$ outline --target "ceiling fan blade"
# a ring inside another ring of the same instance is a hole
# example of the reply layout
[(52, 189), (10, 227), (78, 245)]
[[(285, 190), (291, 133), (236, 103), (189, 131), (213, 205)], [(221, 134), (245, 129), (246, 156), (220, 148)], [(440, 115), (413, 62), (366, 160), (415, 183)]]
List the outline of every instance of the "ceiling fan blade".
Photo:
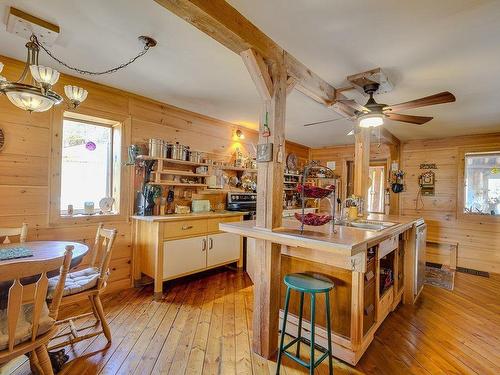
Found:
[(456, 100), (455, 96), (449, 92), (441, 92), (441, 93), (410, 101), (389, 106), (384, 108), (384, 111), (397, 111), (410, 109), (423, 107), (433, 105), (446, 103), (453, 102)]
[(367, 108), (357, 103), (355, 100), (351, 99), (339, 99), (341, 100), (336, 100), (352, 108), (357, 111), (361, 112), (365, 112), (367, 113), (371, 111)]
[(325, 123), (334, 122), (340, 120), (344, 120), (344, 118), (337, 118), (335, 119), (327, 120), (316, 122), (306, 124), (302, 125), (306, 127), (308, 126), (311, 126)]
[(434, 118), (432, 117), (418, 116), (402, 114), (395, 113), (389, 112), (390, 113), (386, 113), (386, 115), (390, 120), (404, 122), (421, 125), (430, 121)]

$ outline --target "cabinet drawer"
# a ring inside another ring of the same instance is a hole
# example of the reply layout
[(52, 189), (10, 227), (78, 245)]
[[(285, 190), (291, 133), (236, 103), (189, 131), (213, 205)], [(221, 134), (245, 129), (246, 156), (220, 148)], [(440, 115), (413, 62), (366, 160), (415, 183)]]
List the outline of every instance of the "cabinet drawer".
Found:
[(198, 220), (185, 220), (181, 221), (169, 222), (164, 224), (164, 239), (168, 239), (182, 237), (186, 237), (196, 235), (201, 235), (207, 232), (207, 219), (200, 219)]
[(394, 300), (394, 288), (390, 287), (382, 297), (379, 301), (378, 306), (378, 315), (377, 315), (379, 320), (384, 319), (390, 310)]
[(219, 230), (219, 223), (223, 223), (234, 222), (240, 221), (240, 216), (233, 216), (229, 217), (224, 217), (208, 219), (208, 225), (207, 223), (208, 231), (209, 232), (218, 232)]
[(394, 236), (392, 237), (387, 239), (383, 241), (379, 244), (378, 257), (379, 259), (382, 258), (394, 250), (398, 248), (399, 240), (398, 241), (398, 236)]

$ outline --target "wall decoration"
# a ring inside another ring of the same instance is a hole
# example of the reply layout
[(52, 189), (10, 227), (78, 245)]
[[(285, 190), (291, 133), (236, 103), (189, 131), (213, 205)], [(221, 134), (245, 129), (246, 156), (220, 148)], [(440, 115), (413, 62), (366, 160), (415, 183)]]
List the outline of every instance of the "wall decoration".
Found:
[(420, 164), (420, 169), (438, 169), (436, 164), (434, 163), (424, 163)]
[(397, 170), (392, 172), (391, 177), (391, 190), (395, 193), (400, 193), (404, 191), (404, 178), (405, 172), (401, 170)]
[(435, 194), (435, 173), (432, 171), (428, 171), (423, 173), (419, 176), (419, 184), (422, 197), (423, 196), (434, 196)]

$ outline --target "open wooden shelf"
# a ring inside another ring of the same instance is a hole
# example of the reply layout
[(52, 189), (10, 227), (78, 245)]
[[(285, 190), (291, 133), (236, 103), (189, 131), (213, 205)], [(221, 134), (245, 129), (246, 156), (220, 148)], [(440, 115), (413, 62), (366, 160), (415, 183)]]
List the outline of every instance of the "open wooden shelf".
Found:
[(192, 187), (205, 187), (209, 186), (207, 184), (193, 183), (184, 183), (172, 181), (165, 181), (163, 182), (149, 182), (148, 184), (152, 185), (169, 186), (173, 186)]
[(284, 176), (300, 177), (303, 175), (300, 174), (294, 174), (288, 173), (284, 173)]
[(257, 169), (253, 169), (241, 167), (240, 167), (223, 166), (219, 169), (230, 171), (245, 171), (251, 173), (256, 173), (257, 171)]
[(207, 174), (197, 174), (190, 171), (174, 170), (168, 169), (164, 169), (160, 171), (155, 171), (155, 173), (163, 174), (167, 174), (180, 176), (197, 177), (209, 177), (209, 175)]
[(138, 161), (139, 160), (162, 160), (162, 161), (174, 164), (184, 165), (197, 166), (209, 166), (209, 164), (205, 163), (201, 163), (182, 160), (173, 159), (157, 157), (152, 157), (145, 155), (141, 155), (137, 156)]

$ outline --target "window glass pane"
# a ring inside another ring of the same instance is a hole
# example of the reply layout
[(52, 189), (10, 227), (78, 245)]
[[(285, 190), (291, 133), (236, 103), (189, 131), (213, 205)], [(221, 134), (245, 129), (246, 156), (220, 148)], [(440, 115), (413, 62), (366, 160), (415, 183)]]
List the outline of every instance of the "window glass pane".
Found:
[(84, 209), (84, 202), (94, 202), (94, 207), (97, 212), (99, 208), (99, 202), (102, 198), (110, 196), (112, 128), (65, 119), (63, 125), (63, 136), (61, 182), (61, 211), (65, 212), (69, 204), (73, 205), (75, 213)]
[(464, 212), (473, 214), (496, 215), (500, 215), (500, 153), (465, 154), (465, 197)]

